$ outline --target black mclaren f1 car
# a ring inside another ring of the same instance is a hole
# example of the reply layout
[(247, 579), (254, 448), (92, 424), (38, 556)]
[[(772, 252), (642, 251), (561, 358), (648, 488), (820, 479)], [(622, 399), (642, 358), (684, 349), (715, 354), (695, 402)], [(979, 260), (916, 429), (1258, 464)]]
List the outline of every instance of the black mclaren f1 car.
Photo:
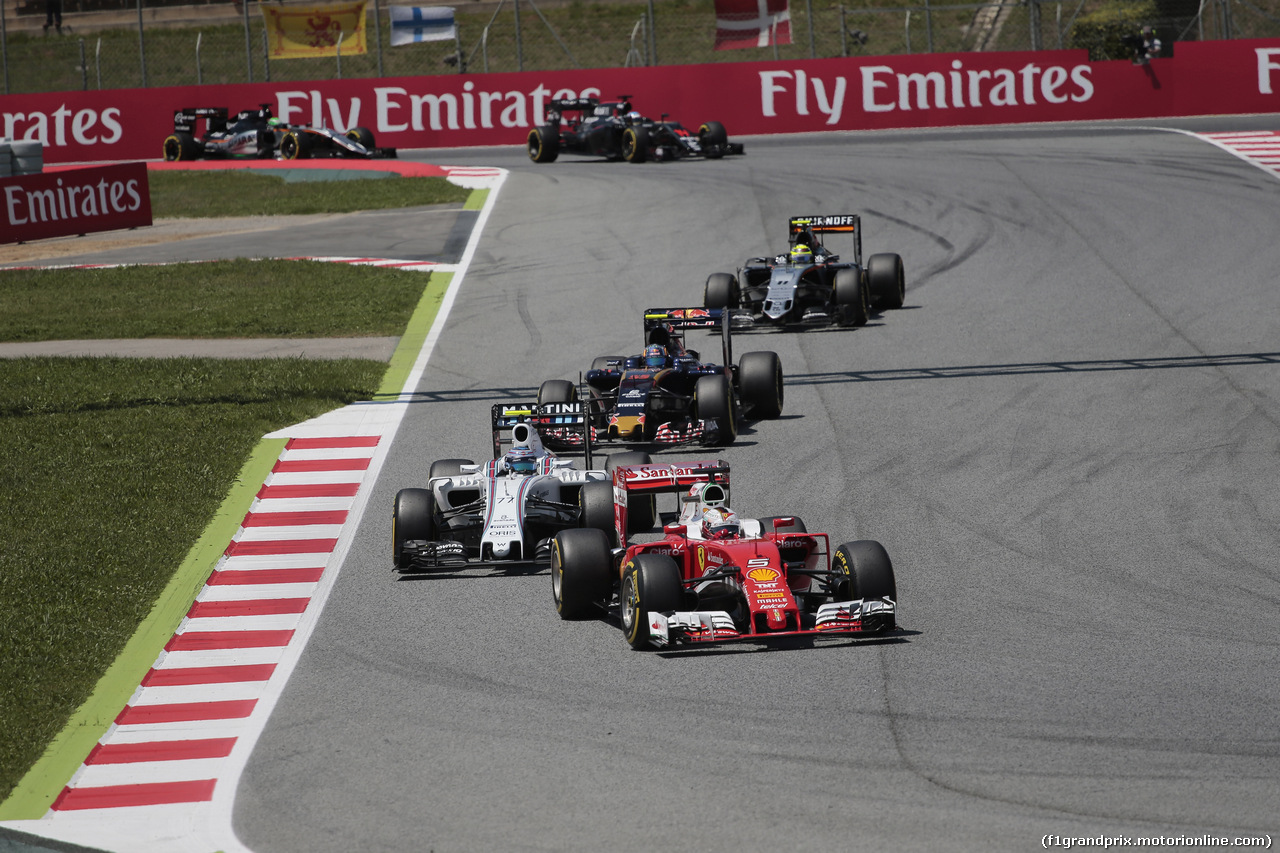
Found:
[[(902, 307), (905, 294), (905, 273), (901, 256), (891, 253), (874, 254), (863, 264), (861, 218), (858, 214), (795, 216), (789, 219), (789, 251), (772, 257), (751, 257), (735, 274), (714, 272), (707, 280), (704, 291), (705, 308), (730, 310), (733, 327), (839, 324), (845, 326), (863, 326), (872, 312)], [(852, 257), (843, 258), (820, 241), (828, 234), (848, 234), (852, 240)]]
[(745, 153), (743, 144), (729, 142), (724, 126), (718, 121), (707, 121), (700, 126), (696, 134), (664, 115), (658, 120), (650, 119), (633, 110), (627, 96), (620, 96), (620, 100), (604, 102), (594, 98), (552, 100), (548, 107), (546, 124), (531, 130), (527, 139), (528, 154), (535, 163), (553, 163), (562, 151), (636, 163), (648, 160), (673, 160), (688, 157), (720, 158)]

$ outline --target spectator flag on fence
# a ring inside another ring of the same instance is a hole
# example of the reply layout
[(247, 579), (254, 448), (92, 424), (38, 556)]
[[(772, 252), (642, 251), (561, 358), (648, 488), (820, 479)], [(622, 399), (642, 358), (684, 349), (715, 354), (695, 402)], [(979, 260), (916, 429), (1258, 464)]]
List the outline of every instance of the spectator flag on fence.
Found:
[(313, 6), (260, 6), (263, 16), (269, 43), (269, 56), (273, 59), (327, 57), (337, 56), (340, 48), (342, 55), (366, 54), (365, 1), (337, 5)]
[(714, 50), (760, 47), (792, 43), (788, 0), (715, 0), (717, 23)]
[(396, 46), (418, 42), (452, 40), (456, 40), (458, 36), (453, 7), (413, 7), (389, 6), (391, 27), (391, 45)]

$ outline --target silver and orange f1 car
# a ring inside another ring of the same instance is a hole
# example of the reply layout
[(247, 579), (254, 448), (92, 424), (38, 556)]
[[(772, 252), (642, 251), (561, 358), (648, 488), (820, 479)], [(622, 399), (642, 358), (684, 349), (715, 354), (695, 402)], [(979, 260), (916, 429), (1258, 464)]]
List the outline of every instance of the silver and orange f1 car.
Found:
[[(849, 541), (831, 550), (827, 533), (810, 533), (797, 517), (739, 518), (729, 508), (729, 467), (720, 460), (618, 467), (613, 473), (615, 528), (611, 535), (599, 529), (563, 530), (553, 538), (551, 564), (553, 594), (560, 617), (574, 620), (616, 606), (626, 640), (635, 649), (745, 641), (769, 642), (791, 637), (866, 636), (883, 634), (897, 627), (898, 601), (892, 564), (882, 544), (872, 540)], [(661, 540), (629, 544), (630, 514), (639, 498), (681, 494), (680, 512), (656, 516), (664, 522)]]

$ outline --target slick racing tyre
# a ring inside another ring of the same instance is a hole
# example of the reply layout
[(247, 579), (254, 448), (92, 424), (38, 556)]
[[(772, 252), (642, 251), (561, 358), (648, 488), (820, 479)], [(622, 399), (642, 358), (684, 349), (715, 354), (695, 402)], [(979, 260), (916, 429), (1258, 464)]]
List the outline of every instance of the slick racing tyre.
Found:
[(722, 373), (699, 377), (695, 385), (694, 402), (697, 418), (704, 420), (716, 420), (720, 431), (719, 444), (731, 444), (737, 438), (737, 427), (733, 395), (728, 379)]
[[(631, 534), (649, 531), (653, 527), (656, 516), (656, 500), (654, 495), (632, 495), (628, 497), (627, 512), (627, 532)], [(649, 454), (643, 451), (627, 451), (606, 456), (605, 469), (611, 473), (617, 468), (651, 464), (652, 460)]]
[(867, 323), (869, 314), (869, 300), (867, 290), (863, 283), (863, 278), (858, 269), (842, 269), (837, 271), (834, 283), (834, 297), (838, 323), (843, 326), (863, 326)]
[(345, 137), (357, 143), (370, 152), (375, 148), (375, 137), (371, 130), (365, 127), (355, 127), (346, 132)]
[(553, 598), (560, 617), (566, 620), (582, 618), (590, 613), (597, 602), (605, 602), (610, 598), (613, 587), (610, 544), (604, 532), (593, 529), (566, 529), (557, 534), (552, 543), (551, 569)]
[(435, 501), (432, 493), (429, 489), (413, 488), (399, 490), (395, 498), (393, 512), (393, 563), (396, 569), (409, 569), (409, 560), (402, 550), (405, 541), (418, 540), (431, 541), (435, 540), (434, 525)]
[(579, 491), (579, 506), (580, 514), (579, 523), (581, 528), (593, 529), (604, 533), (612, 546), (616, 537), (612, 482), (596, 480), (585, 483)]
[(527, 139), (528, 154), (531, 160), (536, 163), (550, 163), (555, 161), (558, 157), (560, 146), (559, 132), (557, 126), (548, 125), (532, 129), (529, 133)]
[(309, 135), (303, 131), (291, 130), (286, 132), (280, 142), (279, 150), (282, 158), (288, 160), (309, 159), (311, 155), (311, 140)]
[(860, 540), (839, 545), (832, 557), (833, 585), (833, 601), (887, 598), (897, 603), (896, 583), (890, 558), (881, 544), (873, 540)]
[(905, 295), (905, 275), (903, 261), (899, 255), (890, 253), (874, 254), (867, 261), (867, 277), (873, 303), (880, 309), (897, 309), (903, 306)]
[(631, 163), (643, 163), (648, 157), (650, 142), (648, 129), (641, 126), (625, 128), (622, 138), (622, 158)]
[(432, 463), (429, 470), (429, 479), (434, 479), (438, 477), (450, 477), (462, 475), (462, 465), (474, 465), (475, 463), (469, 459), (442, 459)]
[(699, 141), (705, 155), (710, 159), (717, 159), (723, 157), (728, 143), (727, 134), (723, 125), (716, 121), (708, 121), (700, 126), (698, 133)]
[(546, 380), (540, 386), (537, 397), (538, 405), (557, 403), (569, 403), (577, 401), (578, 397), (576, 385), (567, 380)]
[(679, 568), (670, 556), (655, 554), (640, 554), (624, 566), (620, 594), (620, 619), (625, 637), (633, 649), (640, 650), (649, 647), (648, 612), (669, 612), (681, 609), (684, 595)]
[(773, 419), (779, 417), (782, 411), (784, 399), (784, 380), (779, 358), (776, 353), (767, 351), (745, 353), (742, 357), (739, 366), (739, 377), (743, 406), (750, 416), (757, 419)]
[(739, 304), (739, 290), (738, 283), (733, 275), (726, 273), (713, 273), (708, 278), (704, 290), (704, 308), (712, 309), (736, 308)]
[(164, 140), (163, 147), (164, 161), (184, 161), (198, 159), (201, 147), (191, 134), (180, 131), (176, 131)]

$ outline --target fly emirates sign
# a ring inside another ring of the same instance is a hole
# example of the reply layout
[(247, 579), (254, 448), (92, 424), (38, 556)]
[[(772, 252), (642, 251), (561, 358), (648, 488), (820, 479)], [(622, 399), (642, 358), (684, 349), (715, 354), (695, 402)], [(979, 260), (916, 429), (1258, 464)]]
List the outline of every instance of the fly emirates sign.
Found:
[(531, 128), (545, 123), (553, 99), (595, 96), (607, 101), (627, 92), (635, 109), (655, 119), (665, 114), (692, 130), (710, 119), (724, 124), (731, 137), (755, 134), (1147, 118), (1280, 112), (1280, 39), (1176, 43), (1174, 54), (1138, 67), (1127, 60), (1091, 62), (1084, 50), (913, 55), (535, 72), (451, 75), (13, 95), (0, 101), (0, 125), (8, 137), (43, 141), (46, 162), (160, 157), (162, 140), (173, 131), (173, 111), (198, 106), (224, 106), (233, 112), (267, 102), (284, 120), (347, 130), (358, 125), (373, 130), (378, 145), (403, 149), (523, 144)]

